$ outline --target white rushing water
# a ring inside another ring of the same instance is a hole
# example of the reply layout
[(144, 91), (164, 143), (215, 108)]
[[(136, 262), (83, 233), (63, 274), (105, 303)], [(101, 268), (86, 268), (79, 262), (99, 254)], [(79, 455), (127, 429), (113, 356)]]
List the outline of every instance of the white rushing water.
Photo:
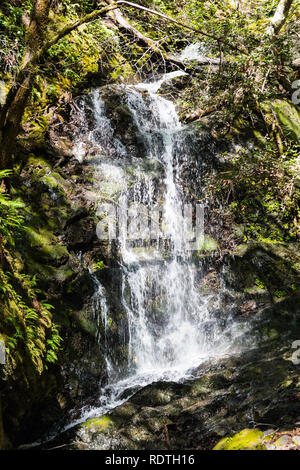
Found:
[[(163, 222), (168, 239), (163, 251), (159, 242), (146, 244), (141, 248), (129, 243), (123, 226), (118, 236), (118, 243), (121, 279), (120, 301), (127, 328), (119, 327), (118, 337), (126, 357), (117, 361), (113, 343), (109, 342), (110, 333), (109, 324), (111, 315), (107, 292), (98, 279), (93, 277), (95, 286), (94, 303), (95, 314), (102, 326), (99, 342), (106, 358), (108, 378), (108, 385), (102, 389), (97, 405), (93, 408), (83, 408), (82, 415), (77, 423), (101, 414), (123, 402), (139, 388), (158, 380), (178, 381), (191, 376), (196, 368), (205, 361), (232, 353), (234, 341), (242, 335), (242, 329), (229, 318), (221, 322), (213, 313), (220, 310), (220, 296), (204, 295), (199, 283), (201, 269), (193, 260), (193, 252), (186, 247), (182, 207), (185, 197), (182, 187), (179, 183), (183, 161), (189, 161), (189, 146), (184, 137), (185, 130), (178, 117), (174, 104), (158, 94), (164, 82), (184, 74), (184, 72), (173, 72), (156, 81), (122, 88), (122, 96), (142, 141), (145, 155), (131, 162), (134, 169), (130, 172), (123, 160), (126, 156), (124, 145), (114, 136), (113, 127), (107, 114), (105, 103), (99, 90), (94, 90), (91, 94), (94, 122), (92, 131), (81, 131), (77, 144), (78, 158), (81, 162), (83, 158), (84, 138), (100, 157), (93, 160), (96, 181), (94, 190), (103, 200), (114, 199), (117, 205), (122, 203), (122, 198), (129, 198), (132, 204), (131, 215), (133, 222), (137, 215), (134, 204), (155, 205), (158, 199), (163, 211)], [(145, 161), (159, 164), (159, 181), (144, 167)], [(189, 58), (199, 49), (196, 44), (193, 50), (187, 51)], [(67, 427), (74, 426), (74, 422)]]
[(206, 50), (200, 42), (194, 42), (196, 43), (192, 43), (184, 49), (178, 57), (181, 61), (185, 62), (190, 61), (200, 61), (204, 58), (206, 57)]

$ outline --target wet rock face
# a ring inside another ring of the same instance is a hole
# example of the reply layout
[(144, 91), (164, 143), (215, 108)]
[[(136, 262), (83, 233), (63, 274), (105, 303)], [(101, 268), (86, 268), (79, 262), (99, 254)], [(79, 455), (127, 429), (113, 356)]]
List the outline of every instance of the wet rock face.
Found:
[(72, 447), (78, 449), (125, 449), (129, 450), (144, 449), (211, 449), (223, 437), (240, 431), (245, 428), (258, 428), (262, 431), (272, 428), (294, 427), (300, 418), (300, 394), (299, 367), (291, 361), (292, 350), (291, 345), (292, 340), (300, 335), (299, 320), (295, 317), (295, 327), (291, 335), (286, 341), (276, 340), (267, 341), (250, 351), (215, 364), (207, 364), (199, 370), (200, 377), (194, 380), (189, 380), (182, 384), (161, 382), (150, 385), (138, 392), (126, 403), (118, 407), (108, 415), (88, 421), (78, 429)]
[[(107, 415), (89, 421), (77, 429), (75, 439), (70, 447), (78, 449), (123, 449), (127, 450), (148, 449), (211, 449), (222, 438), (244, 429), (258, 427), (259, 436), (268, 429), (292, 429), (300, 420), (300, 394), (299, 367), (295, 361), (297, 354), (293, 348), (293, 342), (300, 339), (299, 295), (289, 296), (274, 303), (271, 295), (258, 288), (255, 292), (247, 290), (258, 277), (268, 269), (273, 273), (267, 280), (267, 286), (270, 291), (275, 290), (279, 282), (283, 283), (283, 273), (276, 268), (277, 258), (272, 251), (266, 253), (262, 246), (254, 246), (240, 258), (230, 260), (228, 271), (224, 273), (226, 282), (236, 289), (236, 296), (231, 299), (236, 304), (233, 310), (237, 320), (243, 322), (250, 318), (248, 335), (243, 336), (243, 342), (248, 341), (250, 350), (242, 353), (232, 352), (233, 357), (213, 364), (205, 364), (193, 373), (200, 378), (180, 383), (171, 383), (161, 382), (150, 385), (134, 394), (131, 399)], [(203, 281), (211, 293), (216, 287), (217, 274), (210, 269), (204, 274)], [(246, 445), (251, 448), (273, 448), (275, 441), (265, 442), (265, 438)], [(230, 303), (230, 292), (226, 291), (221, 308), (221, 311)], [(243, 276), (239, 274), (243, 266), (247, 266)], [(240, 281), (235, 280), (237, 274)], [(281, 269), (285, 269), (280, 262)]]
[[(116, 160), (121, 157), (120, 164), (125, 163), (130, 166), (134, 165), (134, 159), (138, 159), (141, 165), (140, 159), (149, 159), (149, 144), (141, 126), (136, 121), (134, 106), (130, 101), (134, 97), (128, 98), (128, 88), (121, 85), (109, 85), (95, 90), (90, 94), (77, 98), (78, 109), (73, 109), (69, 122), (63, 123), (59, 128), (59, 135), (53, 131), (50, 135), (51, 145), (63, 155), (77, 157), (78, 153), (74, 144), (79, 130), (83, 131), (81, 137), (81, 152), (84, 159), (93, 162), (93, 158), (98, 161), (110, 157)], [(189, 164), (182, 173), (183, 181), (192, 186), (201, 171), (219, 165), (217, 154), (222, 153), (229, 144), (224, 140), (216, 139), (211, 132), (212, 124), (204, 119), (199, 123), (192, 123), (183, 127), (181, 132), (187, 145), (190, 141), (188, 158)], [(134, 89), (135, 93), (143, 100), (145, 104), (149, 103), (149, 110), (145, 105), (145, 114), (143, 118), (151, 123), (154, 119), (151, 115), (151, 99), (147, 91)], [(155, 126), (153, 122), (153, 129), (149, 128), (148, 131), (156, 146), (163, 146), (160, 133), (155, 131)], [(176, 159), (181, 165), (186, 158), (181, 145), (174, 151)], [(169, 94), (164, 91), (165, 83), (162, 88), (161, 94), (169, 98)], [(95, 106), (95, 96), (99, 106)], [(195, 165), (190, 165), (192, 160)], [(98, 98), (101, 97), (101, 105)]]
[(297, 293), (299, 293), (300, 281), (297, 266), (299, 262), (299, 257), (297, 245), (290, 243), (279, 243), (275, 244), (259, 242), (254, 242), (240, 245), (233, 256), (228, 259), (228, 270), (224, 273), (224, 277), (228, 286), (232, 286), (235, 290), (243, 293), (245, 297), (245, 303), (241, 306), (240, 313), (243, 317), (263, 309), (267, 306), (271, 306), (281, 301), (281, 300), (290, 298), (290, 302), (293, 303), (293, 298), (297, 299)]
[(102, 90), (101, 95), (104, 102), (108, 117), (113, 125), (114, 135), (125, 147), (127, 155), (133, 157), (141, 157), (145, 156), (145, 152), (146, 150), (143, 142), (143, 138), (133, 120), (133, 116), (126, 102), (126, 94), (122, 87), (108, 87), (103, 89)]

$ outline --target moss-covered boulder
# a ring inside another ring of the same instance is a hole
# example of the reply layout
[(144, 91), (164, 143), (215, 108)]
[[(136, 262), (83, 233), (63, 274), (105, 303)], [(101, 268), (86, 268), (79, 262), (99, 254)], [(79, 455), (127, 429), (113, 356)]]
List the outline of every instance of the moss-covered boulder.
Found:
[(263, 439), (264, 435), (263, 432), (258, 429), (246, 429), (232, 436), (228, 436), (220, 440), (217, 444), (212, 450), (264, 450), (266, 449), (263, 443)]

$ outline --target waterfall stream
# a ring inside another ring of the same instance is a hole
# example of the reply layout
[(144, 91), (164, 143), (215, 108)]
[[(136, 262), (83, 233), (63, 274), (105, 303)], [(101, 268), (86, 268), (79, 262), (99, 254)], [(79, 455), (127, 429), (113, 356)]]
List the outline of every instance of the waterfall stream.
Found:
[[(236, 324), (229, 312), (222, 316), (221, 294), (225, 289), (221, 282), (217, 293), (205, 293), (201, 284), (202, 273), (201, 264), (195, 262), (195, 250), (187, 247), (186, 238), (188, 230), (195, 231), (193, 223), (187, 228), (183, 208), (187, 198), (180, 183), (182, 169), (190, 157), (191, 140), (186, 138), (186, 127), (180, 123), (174, 104), (161, 96), (159, 91), (163, 83), (185, 74), (181, 72), (171, 72), (157, 81), (119, 87), (123, 103), (130, 115), (140, 149), (140, 155), (131, 157), (124, 144), (115, 134), (101, 89), (94, 89), (89, 96), (89, 109), (92, 113), (92, 126), (88, 129), (86, 116), (87, 106), (84, 100), (80, 103), (83, 119), (74, 147), (79, 161), (88, 160), (94, 171), (94, 191), (99, 197), (99, 216), (105, 221), (105, 202), (113, 201), (119, 207), (126, 201), (129, 206), (126, 220), (116, 232), (116, 237), (120, 283), (120, 315), (113, 311), (106, 288), (96, 276), (92, 274), (95, 287), (93, 306), (99, 327), (99, 344), (106, 358), (107, 370), (107, 385), (103, 387), (94, 407), (84, 407), (79, 422), (101, 414), (121, 403), (139, 388), (158, 380), (179, 381), (192, 376), (194, 370), (204, 361), (222, 356), (239, 348), (245, 325)], [(137, 228), (141, 207), (151, 210), (159, 205), (160, 211), (156, 222), (165, 229), (151, 239), (151, 230), (147, 221), (144, 225), (145, 236), (143, 242), (128, 240), (128, 224)], [(112, 322), (117, 330), (118, 345), (110, 339)], [(203, 237), (202, 231), (196, 240), (196, 248), (201, 248)]]

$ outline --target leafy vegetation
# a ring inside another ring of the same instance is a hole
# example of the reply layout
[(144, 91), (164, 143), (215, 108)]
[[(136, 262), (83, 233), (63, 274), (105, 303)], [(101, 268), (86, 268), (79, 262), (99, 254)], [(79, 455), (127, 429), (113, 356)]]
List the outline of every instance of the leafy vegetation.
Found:
[[(26, 114), (26, 120), (35, 121), (45, 133), (47, 128), (40, 116), (52, 104), (70, 101), (70, 94), (90, 85), (93, 75), (106, 82), (116, 80), (120, 81), (137, 78), (161, 68), (161, 62), (157, 59), (165, 56), (163, 50), (173, 54), (190, 42), (200, 41), (204, 54), (221, 59), (221, 65), (217, 73), (195, 70), (195, 81), (184, 93), (185, 112), (198, 105), (201, 109), (212, 106), (223, 111), (223, 122), (231, 124), (240, 114), (249, 118), (256, 124), (256, 113), (260, 113), (260, 102), (279, 94), (290, 96), (292, 78), (291, 57), (299, 32), (298, 20), (300, 13), (298, 0), (293, 2), (285, 32), (274, 37), (267, 34), (267, 27), (276, 9), (278, 1), (271, 4), (258, 0), (248, 5), (243, 1), (212, 2), (207, 0), (182, 2), (139, 0), (137, 4), (169, 16), (170, 22), (146, 11), (137, 11), (136, 7), (125, 5), (121, 7), (133, 27), (150, 40), (145, 44), (133, 32), (111, 21), (112, 17), (110, 12), (105, 23), (102, 19), (85, 23), (47, 49), (47, 59), (36, 65), (34, 84), (32, 82), (31, 105)], [(30, 14), (34, 1), (21, 2), (16, 0), (12, 2), (4, 2), (0, 9), (0, 21), (4, 30), (0, 40), (3, 45), (0, 55), (6, 73), (3, 77), (13, 84), (15, 70), (20, 64), (25, 45), (29, 38), (25, 38), (26, 25), (30, 22)], [(64, 1), (43, 2), (51, 6), (46, 33), (53, 37), (67, 25), (78, 21), (95, 10), (98, 3), (81, 1), (75, 3)], [(104, 6), (115, 2), (104, 1)], [(202, 93), (204, 83), (206, 93)], [(181, 23), (173, 23), (172, 19)]]
[[(61, 340), (57, 326), (52, 323), (52, 317), (50, 311), (53, 307), (45, 301), (38, 301), (38, 297), (41, 293), (37, 286), (37, 276), (22, 273), (19, 269), (20, 260), (14, 250), (15, 240), (22, 237), (24, 218), (20, 211), (24, 206), (22, 202), (12, 200), (7, 193), (4, 193), (4, 184), (2, 184), (0, 196), (0, 239), (1, 243), (0, 254), (1, 265), (0, 270), (0, 318), (1, 336), (6, 345), (8, 356), (8, 362), (7, 367), (15, 367), (23, 362), (21, 352), (31, 361), (35, 369), (40, 373), (47, 367), (46, 362), (56, 362)], [(10, 170), (0, 171), (0, 178), (7, 178), (12, 175)]]
[(264, 242), (286, 242), (299, 240), (300, 235), (299, 228), (300, 214), (299, 203), (300, 199), (299, 176), (299, 145), (284, 141), (284, 153), (279, 157), (275, 143), (269, 143), (262, 149), (257, 148), (246, 150), (238, 149), (232, 154), (224, 154), (225, 170), (211, 176), (208, 187), (208, 192), (213, 200), (219, 200), (227, 213), (231, 214), (236, 224), (240, 224), (243, 229), (243, 235), (240, 240), (245, 242), (251, 239)]
[[(169, 16), (169, 22), (148, 11), (137, 11), (135, 6), (121, 5), (123, 13), (131, 25), (149, 40), (148, 45), (124, 27), (118, 28), (111, 15), (82, 25), (53, 44), (47, 52), (47, 60), (35, 65), (34, 80), (23, 121), (28, 136), (33, 139), (48, 132), (51, 120), (50, 107), (58, 108), (72, 100), (72, 94), (90, 87), (90, 77), (100, 77), (100, 82), (135, 80), (146, 74), (161, 70), (161, 59), (152, 41), (169, 54), (175, 54), (187, 44), (200, 40), (203, 54), (220, 60), (220, 66), (214, 69), (193, 64), (187, 65), (192, 78), (181, 94), (179, 103), (183, 119), (192, 113), (201, 117), (208, 109), (214, 110), (216, 120), (215, 133), (228, 139), (250, 127), (256, 140), (254, 149), (233, 151), (222, 156), (228, 164), (224, 171), (212, 175), (208, 185), (208, 195), (228, 206), (228, 212), (235, 222), (243, 226), (243, 241), (250, 239), (275, 242), (296, 240), (299, 235), (299, 144), (283, 132), (280, 120), (265, 107), (279, 97), (291, 97), (291, 83), (297, 76), (291, 64), (295, 53), (295, 39), (299, 33), (299, 1), (294, 1), (283, 34), (269, 36), (267, 28), (279, 2), (265, 2), (258, 0), (248, 5), (243, 1), (212, 2), (205, 0), (198, 1), (140, 0), (139, 5)], [(18, 69), (27, 46), (31, 14), (35, 1), (3, 2), (0, 8), (0, 53), (1, 77), (14, 86)], [(47, 21), (47, 34), (53, 37), (66, 26), (93, 12), (98, 2), (88, 1), (52, 0)], [(21, 213), (22, 203), (10, 199), (4, 188), (0, 195), (0, 233), (3, 241), (13, 246), (16, 238), (21, 237), (23, 221)], [(48, 315), (42, 308), (38, 313), (15, 293), (7, 275), (3, 272), (3, 289), (9, 289), (28, 323), (30, 342), (34, 342), (31, 324)], [(10, 172), (1, 172), (0, 179), (8, 177)], [(102, 264), (96, 264), (94, 269), (102, 269)], [(57, 345), (57, 341), (49, 340), (51, 346)], [(32, 298), (34, 290), (28, 292), (28, 297)], [(48, 357), (55, 359), (55, 352)], [(114, 2), (101, 2), (105, 5)]]
[[(23, 218), (19, 210), (24, 205), (20, 202), (11, 200), (10, 196), (6, 193), (4, 193), (4, 185), (3, 183), (0, 189), (0, 237), (7, 240), (9, 244), (14, 245), (15, 241), (15, 237), (17, 237), (20, 231), (23, 222)], [(12, 170), (2, 170), (0, 173), (0, 180), (8, 177), (12, 174)]]

